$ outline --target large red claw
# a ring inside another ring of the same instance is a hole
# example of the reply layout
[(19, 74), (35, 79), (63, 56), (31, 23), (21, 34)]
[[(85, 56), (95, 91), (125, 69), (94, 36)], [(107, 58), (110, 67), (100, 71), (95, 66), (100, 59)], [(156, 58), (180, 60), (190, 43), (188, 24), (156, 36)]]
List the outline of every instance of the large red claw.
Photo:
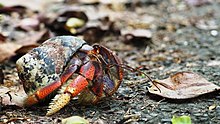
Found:
[(41, 100), (45, 98), (54, 91), (61, 86), (61, 82), (60, 81), (56, 81), (56, 82), (50, 84), (46, 86), (41, 89), (40, 89), (33, 94), (32, 94), (29, 96), (28, 97), (25, 101), (25, 106), (29, 106), (33, 105), (37, 103)]
[(39, 101), (35, 94), (33, 94), (29, 96), (28, 97), (25, 101), (24, 106), (27, 106), (28, 107), (35, 104), (39, 102)]
[[(53, 100), (50, 104), (49, 108), (46, 115), (48, 116), (53, 114), (54, 113), (58, 111), (62, 108), (67, 104), (68, 104), (71, 98), (76, 96), (85, 89), (88, 85), (89, 84), (87, 80), (93, 80), (94, 75), (95, 71), (95, 65), (94, 67), (93, 62), (88, 62), (80, 68), (80, 75), (79, 75), (73, 80), (69, 80), (70, 83), (66, 83), (69, 85), (64, 89), (63, 93), (56, 95)], [(62, 88), (61, 89), (62, 91)]]
[(44, 99), (50, 94), (63, 85), (72, 75), (78, 68), (81, 64), (81, 61), (80, 60), (76, 58), (72, 58), (71, 62), (69, 62), (73, 65), (68, 66), (68, 67), (63, 73), (60, 78), (60, 80), (54, 82), (38, 90), (33, 94), (29, 95), (25, 102), (25, 106), (29, 106), (33, 105), (37, 103), (41, 100)]

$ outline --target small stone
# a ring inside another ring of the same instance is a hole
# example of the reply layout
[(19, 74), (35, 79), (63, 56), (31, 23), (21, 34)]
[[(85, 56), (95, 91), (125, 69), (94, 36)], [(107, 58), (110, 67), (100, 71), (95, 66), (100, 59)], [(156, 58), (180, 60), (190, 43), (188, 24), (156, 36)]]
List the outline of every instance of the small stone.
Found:
[(154, 117), (158, 116), (158, 114), (154, 113), (150, 113), (151, 116)]
[(196, 117), (201, 116), (202, 116), (202, 113), (195, 113), (194, 116), (198, 116)]
[(94, 124), (105, 124), (105, 122), (101, 119), (99, 119), (95, 121)]
[(173, 110), (166, 108), (161, 108), (161, 111), (167, 112), (171, 112)]
[(220, 106), (218, 106), (215, 108), (217, 112), (220, 112)]
[(217, 36), (218, 35), (218, 31), (216, 30), (211, 30), (211, 32), (210, 32), (212, 36)]
[(215, 102), (213, 101), (215, 100), (211, 99), (206, 100), (209, 102)]
[(162, 123), (167, 122), (171, 122), (171, 119), (167, 118), (163, 119), (161, 119), (161, 121)]
[(200, 120), (203, 121), (207, 121), (209, 119), (205, 117), (200, 117)]
[(150, 119), (146, 118), (141, 118), (140, 121), (148, 121)]

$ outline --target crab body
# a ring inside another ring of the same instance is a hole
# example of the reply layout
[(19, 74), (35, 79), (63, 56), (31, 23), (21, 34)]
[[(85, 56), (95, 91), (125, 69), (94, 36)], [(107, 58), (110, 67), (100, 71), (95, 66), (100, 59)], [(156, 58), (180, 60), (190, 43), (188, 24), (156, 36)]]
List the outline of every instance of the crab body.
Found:
[(78, 97), (78, 101), (83, 104), (96, 103), (105, 97), (111, 96), (118, 88), (122, 80), (123, 76), (123, 69), (119, 66), (121, 63), (120, 59), (110, 50), (105, 47), (100, 45), (96, 45), (90, 46), (84, 41), (78, 38), (71, 36), (59, 36), (50, 39), (46, 41), (40, 46), (32, 50), (28, 53), (21, 57), (16, 63), (18, 74), (20, 78), (23, 83), (24, 88), (28, 95), (28, 96), (25, 102), (25, 106), (30, 106), (39, 102), (43, 100), (54, 98), (50, 104), (48, 112), (47, 110), (47, 115), (50, 115), (58, 111), (68, 103), (73, 98)]

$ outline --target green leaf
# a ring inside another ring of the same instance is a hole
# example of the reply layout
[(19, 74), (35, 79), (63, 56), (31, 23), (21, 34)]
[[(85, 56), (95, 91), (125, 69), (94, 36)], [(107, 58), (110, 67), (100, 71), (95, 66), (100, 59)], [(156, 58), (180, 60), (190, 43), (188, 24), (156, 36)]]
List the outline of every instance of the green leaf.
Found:
[(172, 120), (171, 118), (172, 124), (191, 124), (191, 118), (188, 116), (182, 115), (184, 116), (173, 116)]

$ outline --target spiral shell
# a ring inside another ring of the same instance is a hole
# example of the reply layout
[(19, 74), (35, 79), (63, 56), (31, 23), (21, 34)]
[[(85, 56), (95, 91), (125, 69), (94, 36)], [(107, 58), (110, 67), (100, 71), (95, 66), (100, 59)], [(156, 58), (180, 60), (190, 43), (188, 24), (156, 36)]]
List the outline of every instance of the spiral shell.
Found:
[(28, 53), (21, 57), (16, 63), (17, 68), (19, 77), (22, 80), (24, 88), (26, 92), (26, 93), (30, 94), (34, 92), (38, 89), (49, 84), (54, 81), (58, 79), (60, 75), (61, 74), (71, 58), (74, 54), (78, 50), (86, 43), (85, 41), (75, 37), (71, 36), (59, 36), (50, 39), (46, 41), (41, 45), (39, 47), (35, 48)]

